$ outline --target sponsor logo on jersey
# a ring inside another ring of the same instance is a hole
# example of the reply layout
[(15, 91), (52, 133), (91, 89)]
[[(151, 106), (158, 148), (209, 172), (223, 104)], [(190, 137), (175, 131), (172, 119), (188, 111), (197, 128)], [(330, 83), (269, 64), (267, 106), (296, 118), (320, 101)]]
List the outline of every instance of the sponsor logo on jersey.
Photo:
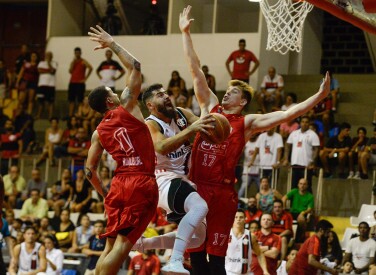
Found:
[(199, 147), (200, 149), (201, 150), (206, 152), (209, 153), (217, 155), (225, 155), (229, 144), (228, 140), (220, 144), (212, 144), (205, 141), (202, 141)]
[(186, 155), (191, 152), (192, 147), (190, 146), (186, 146), (184, 147), (179, 150), (177, 150), (166, 155), (168, 158), (172, 159), (176, 159)]

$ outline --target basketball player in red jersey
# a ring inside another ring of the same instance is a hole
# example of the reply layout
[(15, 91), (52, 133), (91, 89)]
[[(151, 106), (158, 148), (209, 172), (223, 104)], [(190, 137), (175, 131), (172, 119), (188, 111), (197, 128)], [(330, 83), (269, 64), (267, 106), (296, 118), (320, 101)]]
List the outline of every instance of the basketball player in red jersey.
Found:
[[(94, 187), (105, 199), (104, 203), (108, 219), (106, 233), (100, 237), (107, 237), (106, 246), (97, 263), (96, 274), (117, 274), (121, 265), (126, 258), (133, 245), (143, 233), (154, 215), (158, 201), (158, 188), (154, 177), (155, 161), (155, 156), (152, 138), (146, 125), (137, 101), (141, 86), (141, 71), (139, 61), (113, 40), (113, 38), (98, 25), (96, 29), (91, 27), (90, 40), (100, 43), (95, 49), (103, 49), (108, 47), (115, 52), (128, 71), (127, 86), (122, 93), (120, 99), (109, 87), (101, 86), (93, 90), (89, 95), (89, 103), (92, 109), (105, 115), (93, 134), (86, 164), (86, 176)], [(108, 192), (104, 186), (98, 174), (97, 169), (104, 148), (111, 155), (118, 164)]]
[[(318, 92), (309, 98), (286, 111), (280, 111), (262, 115), (256, 114), (241, 115), (242, 110), (252, 100), (254, 90), (242, 81), (233, 80), (229, 82), (229, 86), (223, 98), (221, 106), (215, 94), (209, 89), (197, 55), (194, 50), (190, 32), (190, 26), (193, 20), (188, 17), (192, 7), (188, 6), (180, 15), (179, 25), (182, 33), (184, 51), (193, 80), (195, 93), (201, 110), (201, 116), (206, 115), (211, 112), (218, 112), (226, 116), (232, 127), (231, 133), (227, 140), (218, 145), (208, 144), (197, 135), (193, 146), (190, 175), (190, 180), (196, 183), (198, 192), (207, 203), (209, 210), (207, 216), (207, 243), (190, 256), (195, 274), (211, 274), (220, 275), (225, 274), (225, 258), (229, 234), (237, 208), (237, 195), (234, 189), (235, 177), (235, 169), (246, 142), (256, 132), (265, 131), (282, 123), (293, 119), (305, 113), (328, 95), (330, 91), (330, 81), (328, 72)], [(206, 258), (207, 252), (209, 256), (209, 264)]]

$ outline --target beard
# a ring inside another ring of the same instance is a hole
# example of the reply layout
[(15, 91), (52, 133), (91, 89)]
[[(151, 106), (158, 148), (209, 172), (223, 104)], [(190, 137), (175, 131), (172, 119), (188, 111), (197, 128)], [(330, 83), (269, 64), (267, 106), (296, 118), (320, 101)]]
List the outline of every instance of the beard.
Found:
[(174, 108), (168, 109), (167, 109), (165, 105), (160, 105), (157, 107), (157, 111), (161, 113), (165, 116), (169, 118), (174, 119), (176, 114)]
[(257, 210), (257, 206), (249, 206), (248, 209), (251, 213), (256, 213), (258, 209)]

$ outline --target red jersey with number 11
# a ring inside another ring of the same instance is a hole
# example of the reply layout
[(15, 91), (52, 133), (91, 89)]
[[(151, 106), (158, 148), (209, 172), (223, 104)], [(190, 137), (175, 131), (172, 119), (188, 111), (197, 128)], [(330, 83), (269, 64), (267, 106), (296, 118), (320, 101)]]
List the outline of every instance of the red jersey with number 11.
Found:
[(102, 146), (113, 158), (118, 163), (114, 174), (128, 174), (133, 173), (154, 176), (155, 164), (155, 156), (153, 144), (151, 136), (147, 126), (132, 115), (120, 105), (116, 109), (108, 111), (98, 126), (97, 130)]
[(226, 117), (230, 123), (232, 129), (228, 138), (222, 144), (211, 144), (203, 140), (199, 134), (196, 135), (193, 147), (191, 160), (190, 179), (196, 184), (235, 184), (235, 168), (241, 155), (245, 145), (244, 130), (244, 116), (236, 114), (226, 114), (222, 112), (222, 108), (218, 105), (211, 110), (211, 113), (220, 113)]

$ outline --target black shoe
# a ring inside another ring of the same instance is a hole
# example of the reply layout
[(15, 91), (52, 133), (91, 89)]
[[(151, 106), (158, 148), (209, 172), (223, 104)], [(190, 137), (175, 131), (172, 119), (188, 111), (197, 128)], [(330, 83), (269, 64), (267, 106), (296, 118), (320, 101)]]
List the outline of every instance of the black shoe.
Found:
[(347, 179), (347, 177), (345, 173), (340, 173), (339, 176), (340, 179)]
[(332, 178), (332, 174), (329, 172), (324, 172), (324, 173), (323, 177), (326, 178)]
[(373, 121), (372, 123), (375, 127), (376, 125), (376, 121)]
[(361, 173), (360, 178), (363, 179), (368, 179), (368, 174)]

